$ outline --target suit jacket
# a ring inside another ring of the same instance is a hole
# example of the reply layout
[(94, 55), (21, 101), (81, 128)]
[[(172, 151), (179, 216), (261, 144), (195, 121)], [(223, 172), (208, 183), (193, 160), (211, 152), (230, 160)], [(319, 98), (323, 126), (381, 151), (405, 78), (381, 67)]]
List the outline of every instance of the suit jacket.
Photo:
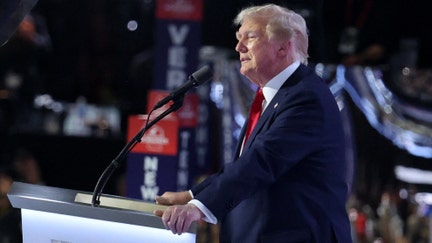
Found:
[(340, 113), (334, 98), (325, 82), (315, 74), (313, 70), (302, 64), (282, 86), (263, 113), (239, 156), (240, 144), (237, 150), (237, 157), (234, 162), (228, 164), (218, 173), (210, 177), (192, 189), (196, 199), (200, 200), (220, 221), (220, 241), (237, 243), (242, 242), (335, 242), (351, 243), (350, 226), (345, 206), (348, 190), (344, 145), (344, 136)]

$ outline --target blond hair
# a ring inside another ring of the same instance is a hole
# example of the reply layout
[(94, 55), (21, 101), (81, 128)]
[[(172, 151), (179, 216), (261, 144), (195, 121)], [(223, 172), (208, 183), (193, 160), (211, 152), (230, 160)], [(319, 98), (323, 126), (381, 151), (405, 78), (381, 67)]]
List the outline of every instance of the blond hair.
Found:
[(266, 32), (269, 39), (275, 39), (283, 41), (290, 41), (293, 45), (292, 57), (293, 59), (302, 63), (307, 64), (308, 52), (308, 32), (306, 22), (303, 17), (292, 10), (273, 4), (267, 4), (265, 5), (248, 7), (240, 11), (234, 20), (234, 24), (241, 25), (245, 18), (259, 19), (266, 21)]

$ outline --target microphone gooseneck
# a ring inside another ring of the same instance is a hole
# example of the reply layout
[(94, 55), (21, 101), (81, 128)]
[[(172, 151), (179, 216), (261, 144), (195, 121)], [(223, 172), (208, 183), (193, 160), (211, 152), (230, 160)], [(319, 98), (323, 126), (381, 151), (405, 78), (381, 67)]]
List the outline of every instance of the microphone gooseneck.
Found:
[[(183, 99), (186, 92), (193, 87), (198, 86), (206, 82), (211, 79), (212, 75), (212, 71), (209, 66), (204, 66), (189, 76), (188, 81), (183, 85), (173, 91), (166, 97), (156, 104), (152, 109), (147, 116), (147, 121), (145, 125), (125, 146), (113, 161), (107, 167), (99, 178), (93, 192), (92, 201), (93, 206), (100, 206), (100, 197), (105, 186), (105, 185), (116, 168), (120, 167), (120, 162), (124, 160), (127, 155), (137, 144), (141, 142), (141, 139), (145, 132), (156, 123), (171, 113), (178, 110), (183, 104)], [(151, 113), (155, 110), (161, 107), (166, 104), (171, 100), (174, 101), (172, 105), (153, 120), (149, 122)]]

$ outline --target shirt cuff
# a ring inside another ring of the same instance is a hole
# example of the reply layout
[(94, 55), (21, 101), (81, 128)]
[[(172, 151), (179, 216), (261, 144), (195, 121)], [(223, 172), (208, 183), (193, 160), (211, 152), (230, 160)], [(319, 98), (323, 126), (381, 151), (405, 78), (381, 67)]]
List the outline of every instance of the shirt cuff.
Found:
[(217, 219), (211, 212), (207, 207), (198, 200), (196, 199), (192, 199), (192, 200), (187, 203), (189, 203), (195, 205), (204, 215), (203, 221), (213, 224), (217, 224)]

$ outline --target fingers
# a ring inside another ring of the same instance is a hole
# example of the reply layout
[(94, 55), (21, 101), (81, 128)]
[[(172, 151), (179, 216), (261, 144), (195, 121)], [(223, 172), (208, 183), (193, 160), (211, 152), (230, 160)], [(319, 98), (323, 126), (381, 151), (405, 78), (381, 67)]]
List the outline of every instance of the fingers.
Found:
[(199, 217), (196, 217), (197, 214), (190, 211), (195, 209), (185, 205), (178, 205), (169, 207), (165, 211), (161, 210), (155, 210), (154, 213), (156, 215), (161, 215), (162, 221), (164, 225), (167, 230), (171, 230), (172, 233), (180, 235), (184, 232), (188, 231), (193, 221), (199, 220)]
[(171, 216), (172, 214), (171, 210), (168, 210), (168, 209), (164, 211), (162, 210), (155, 210), (153, 211), (154, 215), (161, 217), (162, 221), (164, 225), (167, 230), (171, 230), (175, 235), (177, 232), (176, 227), (174, 227), (172, 226), (176, 224), (176, 219), (171, 220)]
[(173, 234), (177, 234), (181, 235), (184, 231), (182, 231), (183, 227), (183, 222), (184, 220), (182, 216), (182, 209), (177, 207), (171, 207), (172, 211), (169, 213), (169, 217), (168, 217), (164, 220), (167, 220), (166, 225), (167, 225), (169, 230), (171, 230)]
[(186, 218), (183, 222), (181, 230), (181, 232), (185, 232), (188, 231), (193, 221), (194, 220), (189, 219), (191, 218)]
[(164, 205), (169, 206), (176, 204), (179, 204), (176, 201), (176, 193), (170, 192), (166, 192), (160, 196), (156, 196), (155, 198), (156, 204)]
[(161, 218), (164, 225), (167, 230), (171, 230), (171, 224), (172, 224), (170, 220), (171, 220), (171, 215), (172, 213), (170, 208), (169, 208), (163, 212), (163, 214)]
[(167, 205), (167, 206), (179, 204), (177, 205), (183, 205), (190, 201), (192, 198), (189, 192), (188, 191), (184, 191), (182, 192), (166, 192), (164, 193), (160, 196), (156, 196), (155, 199), (156, 203), (162, 205)]
[(165, 205), (170, 206), (168, 205), (172, 205), (166, 197), (160, 196), (156, 196), (155, 198), (156, 204)]
[(179, 236), (182, 232), (182, 231), (178, 229), (178, 223), (182, 221), (182, 220), (175, 211), (176, 211), (176, 208), (174, 207), (170, 207), (163, 213), (162, 218), (162, 220), (166, 229), (171, 231), (173, 234), (177, 234), (178, 232)]
[(168, 226), (172, 233), (175, 234), (181, 235), (183, 232), (179, 226), (179, 225), (182, 220), (179, 218), (175, 219), (177, 220), (173, 220), (168, 222)]
[(153, 213), (155, 216), (162, 217), (162, 216), (164, 212), (163, 210), (154, 210)]

